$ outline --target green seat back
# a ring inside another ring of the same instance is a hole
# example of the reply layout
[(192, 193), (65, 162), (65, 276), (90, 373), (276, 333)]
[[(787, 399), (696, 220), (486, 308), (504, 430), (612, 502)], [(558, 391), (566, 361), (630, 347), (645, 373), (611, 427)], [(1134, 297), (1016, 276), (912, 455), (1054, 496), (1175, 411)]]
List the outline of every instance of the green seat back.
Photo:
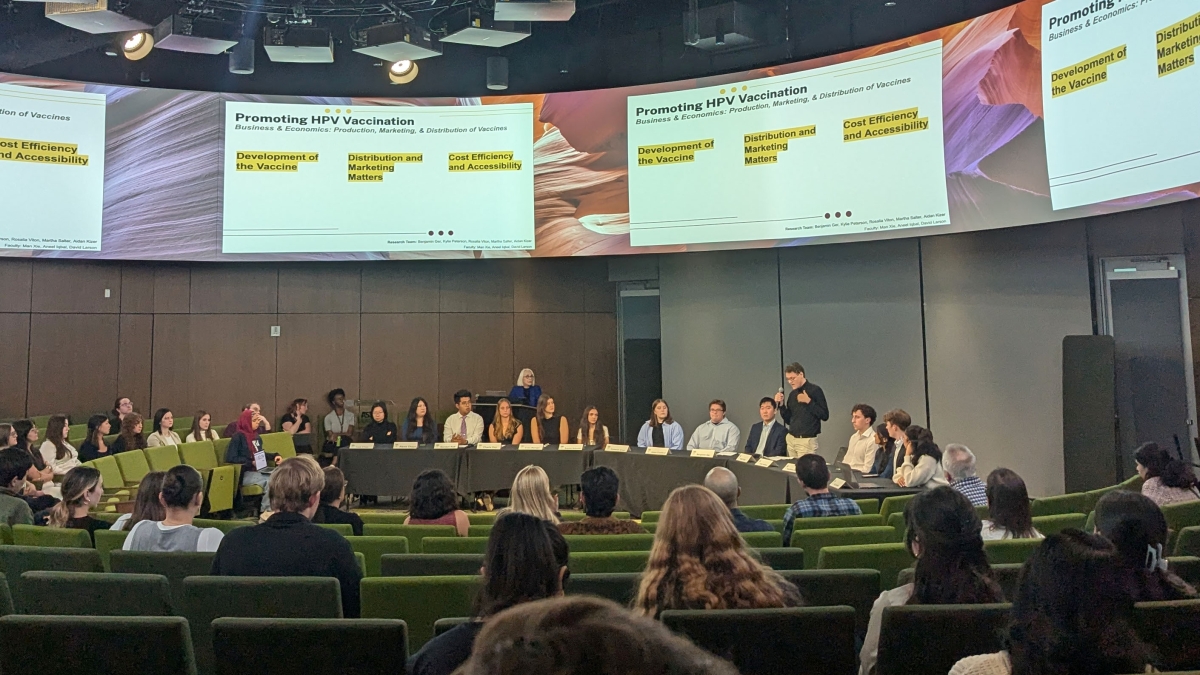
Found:
[(237, 528), (257, 525), (256, 521), (240, 520), (194, 519), (193, 523), (196, 527), (207, 528), (216, 528), (220, 530), (225, 534), (228, 534)]
[(6, 578), (4, 574), (0, 574), (0, 617), (7, 616), (15, 613), (13, 601)]
[(175, 466), (181, 464), (180, 455), (176, 446), (168, 445), (147, 448), (144, 452), (146, 460), (149, 467), (152, 471), (159, 471), (164, 472), (169, 470)]
[(1085, 526), (1087, 519), (1087, 515), (1082, 513), (1071, 513), (1033, 517), (1032, 521), (1034, 526), (1042, 535), (1049, 536), (1070, 528), (1081, 529)]
[(1174, 556), (1200, 556), (1200, 526), (1192, 526), (1183, 528), (1177, 533), (1176, 544), (1173, 552)]
[(102, 562), (106, 570), (111, 569), (110, 562), (110, 557), (112, 551), (121, 549), (129, 533), (128, 528), (125, 530), (99, 530), (94, 533), (96, 550), (100, 553)]
[[(968, 656), (998, 652), (1004, 648), (1003, 635), (1011, 616), (1011, 605), (1006, 603), (969, 605), (909, 605), (888, 607), (883, 610), (876, 671), (877, 675), (911, 675), (948, 672), (959, 660)], [(929, 640), (930, 636), (937, 636), (937, 640)]]
[(646, 523), (658, 522), (662, 511), (644, 511), (641, 516), (641, 522), (643, 525)]
[(981, 520), (985, 520), (990, 518), (990, 506), (986, 505), (978, 505), (974, 507), (977, 517)]
[(875, 544), (824, 547), (819, 554), (817, 569), (868, 569), (879, 570), (880, 576), (881, 590), (889, 590), (895, 587), (899, 571), (911, 566), (915, 560), (903, 543)]
[(864, 544), (892, 543), (898, 540), (894, 528), (883, 526), (877, 527), (850, 527), (823, 529), (800, 530), (793, 532), (789, 546), (805, 551), (809, 569), (816, 569), (820, 551), (826, 546), (842, 546)]
[(492, 529), (492, 525), (470, 525), (468, 529), (468, 537), (490, 537)]
[(25, 593), (26, 613), (51, 615), (118, 616), (172, 616), (173, 612), (169, 582), (165, 576), (153, 574), (120, 574), (80, 572), (29, 571), (22, 575), (23, 589)]
[(1193, 586), (1200, 586), (1200, 557), (1190, 556), (1168, 557), (1169, 570)]
[(339, 581), (331, 577), (242, 577), (198, 576), (185, 579), (181, 604), (191, 630), (192, 640), (200, 673), (205, 675), (213, 673), (212, 626), (213, 619), (224, 617), (305, 618), (342, 619), (342, 605)]
[(880, 513), (881, 504), (879, 499), (868, 498), (866, 499), (858, 499), (854, 500), (863, 515), (876, 515)]
[(364, 555), (366, 568), (365, 576), (381, 576), (382, 556), (390, 554), (407, 554), (409, 550), (408, 538), (391, 536), (365, 536), (352, 536), (346, 537), (353, 550)]
[(906, 506), (916, 495), (912, 495), (905, 495), (888, 497), (882, 500), (879, 513), (884, 522), (888, 522), (889, 516), (893, 513), (903, 513)]
[(240, 487), (238, 483), (238, 467), (232, 466), (221, 466), (211, 470), (208, 481), (207, 492), (208, 507), (210, 513), (229, 511), (233, 509), (235, 497)]
[(738, 507), (747, 517), (766, 520), (782, 520), (786, 511), (790, 506), (789, 504), (774, 504), (770, 505), (747, 505)]
[(802, 549), (779, 547), (765, 547), (756, 549), (762, 562), (778, 571), (789, 570), (800, 570), (804, 569), (806, 557)]
[(14, 605), (18, 611), (24, 611), (25, 596), (23, 592), (22, 575), (28, 571), (42, 570), (51, 571), (103, 572), (102, 562), (99, 554), (95, 549), (12, 546), (0, 546), (0, 572), (7, 578)]
[(1111, 486), (1090, 491), (1084, 492), (1085, 497), (1084, 508), (1086, 513), (1091, 512), (1101, 497), (1108, 493), (1121, 489), (1118, 485)]
[(294, 457), (296, 454), (293, 435), (286, 432), (275, 432), (261, 435), (263, 450), (268, 453), (274, 453), (286, 458)]
[[(229, 438), (218, 437), (217, 439), (213, 441), (214, 451), (219, 463), (224, 463), (227, 449), (231, 439)], [(220, 433), (214, 426), (214, 431), (219, 434)]]
[(1181, 502), (1167, 505), (1160, 507), (1167, 522), (1169, 529), (1178, 532), (1187, 527), (1200, 526), (1200, 500), (1187, 502)]
[(337, 532), (348, 538), (353, 536), (353, 526), (347, 523), (315, 523), (320, 527), (332, 530)]
[(142, 450), (129, 450), (115, 455), (125, 483), (140, 483), (144, 476), (151, 471), (146, 456)]
[(15, 673), (26, 671), (34, 664), (40, 673), (94, 673), (115, 671), (130, 673), (168, 673), (182, 675), (196, 675), (197, 668), (188, 634), (188, 621), (181, 617), (137, 617), (27, 616), (14, 615), (0, 618), (0, 641), (5, 647), (0, 653), (0, 671)]
[(570, 553), (569, 565), (572, 575), (579, 574), (638, 573), (644, 571), (649, 555), (649, 551), (582, 551)]
[[(212, 628), (216, 675), (244, 675), (250, 663), (256, 675), (295, 675), (299, 673), (329, 673), (402, 675), (408, 654), (408, 638), (404, 621), (368, 619), (222, 618), (214, 620)], [(270, 645), (270, 657), (263, 658), (263, 645)]]
[[(494, 524), (496, 518), (497, 512), (468, 513), (469, 525), (487, 525)], [(369, 515), (373, 518), (392, 518), (398, 514), (380, 513), (373, 514), (360, 514), (364, 518), (364, 522), (373, 522), (367, 520), (367, 516)], [(401, 523), (404, 519), (403, 514), (399, 514)], [(376, 520), (374, 522), (391, 522), (383, 520)]]
[(177, 447), (182, 462), (202, 472), (216, 468), (220, 463), (215, 452), (213, 441), (202, 441), (182, 444)]
[(1116, 486), (1119, 489), (1137, 492), (1140, 492), (1145, 479), (1136, 473)]
[(174, 416), (173, 421), (172, 430), (176, 432), (181, 438), (185, 438), (190, 432), (192, 428), (194, 420), (193, 416), (183, 417)]
[(575, 574), (573, 571), (564, 590), (567, 595), (592, 595), (605, 598), (624, 606), (629, 606), (635, 598), (641, 574), (634, 572)]
[(11, 526), (6, 523), (0, 523), (0, 545), (13, 545), (13, 535)]
[(484, 558), (483, 554), (451, 554), (409, 553), (407, 554), (386, 554), (381, 557), (379, 576), (417, 576), (472, 575), (477, 574), (483, 565)]
[(1057, 496), (1034, 499), (1031, 504), (1031, 514), (1036, 517), (1040, 516), (1079, 513), (1086, 513), (1088, 497), (1083, 493), (1073, 493)]
[(125, 486), (125, 481), (118, 462), (117, 456), (110, 455), (93, 460), (89, 463), (100, 472), (103, 485), (107, 488), (116, 488)]
[(442, 618), (469, 616), (475, 598), (482, 583), (482, 577), (476, 576), (380, 577), (367, 577), (361, 582), (362, 618), (377, 618), (400, 619), (407, 623), (410, 639), (410, 649), (414, 652), (420, 649), (433, 635), (433, 625), (436, 620)]
[[(710, 652), (733, 662), (740, 672), (764, 675), (852, 675), (856, 670), (855, 631), (855, 614), (852, 608), (841, 606), (767, 609), (711, 610), (667, 610), (660, 617), (664, 625)], [(804, 636), (805, 641), (821, 647), (805, 651), (804, 658), (797, 658), (795, 636)]]
[(1134, 613), (1134, 625), (1142, 639), (1156, 649), (1158, 658), (1154, 663), (1163, 671), (1175, 670), (1179, 671), (1200, 670), (1200, 640), (1195, 639), (1200, 632), (1200, 600), (1192, 600), (1137, 603)]
[(1095, 511), (1093, 510), (1088, 513), (1087, 519), (1084, 526), (1084, 531), (1090, 534), (1094, 532), (1095, 528)]
[(564, 537), (572, 552), (599, 551), (649, 551), (654, 541), (654, 534), (618, 534), (616, 535), (568, 535)]
[(63, 528), (42, 527), (29, 525), (14, 525), (13, 530), (13, 543), (18, 546), (39, 546), (63, 548), (93, 548), (93, 543), (89, 534), (86, 530)]
[(206, 576), (210, 573), (215, 552), (158, 552), (113, 550), (110, 557), (110, 568), (113, 573), (132, 574), (150, 574), (161, 575), (168, 579), (171, 590), (171, 597), (177, 613), (182, 613), (183, 583), (184, 579), (190, 576)]
[[(448, 537), (438, 536), (436, 537), (426, 537), (422, 540), (421, 549), (423, 553), (450, 554), (485, 554), (488, 538), (482, 537)], [(369, 525), (364, 525), (364, 533), (366, 532)]]
[(52, 415), (41, 415), (29, 418), (32, 424), (39, 429), (39, 437), (44, 438), (44, 431), (48, 424), (49, 419)]
[(746, 544), (751, 547), (756, 549), (763, 548), (777, 548), (782, 547), (782, 534), (777, 531), (772, 531), (768, 532), (754, 532), (742, 533), (742, 537)]
[(905, 516), (903, 512), (891, 513), (888, 518), (887, 526), (892, 528), (897, 534), (898, 538), (903, 539), (907, 529), (906, 527)]
[[(457, 537), (455, 526), (412, 525), (371, 523), (364, 520), (363, 535), (368, 536), (390, 536), (407, 538), (409, 545), (409, 550), (415, 552), (425, 552), (423, 542), (426, 537)], [(446, 552), (458, 552), (456, 551), (442, 551)]]
[[(1019, 585), (1019, 579), (1023, 564), (1019, 563), (1004, 563), (991, 566), (993, 577), (1003, 592), (1006, 599), (1010, 601), (1014, 599)], [(901, 586), (913, 582), (915, 575), (915, 568), (908, 568), (900, 571), (896, 585)]]
[(73, 442), (71, 441), (86, 439), (88, 428), (87, 424), (75, 424), (73, 425), (69, 425), (68, 430), (68, 437), (67, 435), (68, 442)]
[(1041, 539), (1010, 539), (995, 541), (984, 541), (984, 547), (990, 564), (1024, 563), (1041, 542)]
[(870, 514), (866, 515), (799, 518), (794, 519), (793, 530), (841, 528), (848, 527), (873, 527), (882, 526), (886, 523), (879, 514)]
[[(379, 524), (388, 524), (403, 525), (407, 517), (407, 513), (383, 512), (368, 512), (358, 511), (357, 513), (364, 523)], [(483, 514), (469, 514), (471, 524), (476, 524), (477, 517), (485, 515), (489, 517), (487, 521), (489, 523), (494, 521), (494, 512)]]
[(845, 569), (841, 570), (800, 570), (779, 572), (783, 577), (797, 586), (805, 600), (806, 606), (829, 606), (846, 605), (854, 608), (856, 633), (861, 638), (866, 632), (873, 604), (880, 594), (880, 576), (878, 570), (858, 569)]

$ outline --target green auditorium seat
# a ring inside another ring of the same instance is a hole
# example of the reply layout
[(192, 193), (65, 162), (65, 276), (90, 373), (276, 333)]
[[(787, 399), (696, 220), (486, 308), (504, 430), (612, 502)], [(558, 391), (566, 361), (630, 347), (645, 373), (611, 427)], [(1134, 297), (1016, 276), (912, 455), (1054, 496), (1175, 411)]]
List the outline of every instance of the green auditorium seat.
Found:
[(990, 518), (990, 507), (986, 505), (980, 505), (974, 507), (976, 512), (977, 517), (982, 521)]
[[(488, 539), (483, 537), (431, 536), (425, 536), (421, 544), (421, 551), (425, 553), (446, 554), (485, 554)], [(415, 630), (410, 623), (410, 635)], [(368, 530), (364, 525), (364, 533)]]
[(751, 518), (767, 520), (782, 520), (791, 504), (774, 504), (772, 505), (749, 505), (739, 506), (739, 509), (746, 515)]
[(1176, 540), (1173, 555), (1176, 556), (1200, 556), (1200, 526), (1183, 527), (1176, 536)]
[(1070, 528), (1081, 529), (1085, 526), (1088, 517), (1082, 513), (1072, 513), (1070, 514), (1063, 514), (1042, 516), (1034, 517), (1032, 520), (1034, 527), (1045, 536), (1049, 536)]
[(113, 550), (110, 559), (110, 568), (113, 573), (132, 574), (152, 574), (161, 575), (167, 578), (171, 589), (171, 597), (177, 613), (182, 613), (183, 583), (185, 578), (192, 576), (206, 576), (210, 574), (215, 553), (205, 552), (157, 552)]
[(742, 533), (742, 537), (747, 545), (756, 549), (763, 548), (777, 548), (782, 547), (782, 534), (776, 530), (769, 532), (754, 532)]
[[(469, 525), (489, 525), (494, 524), (497, 512), (481, 512), (479, 513), (468, 513)], [(364, 518), (364, 522), (372, 522), (367, 519), (367, 515), (377, 518), (384, 517), (392, 517), (399, 515), (401, 519), (397, 522), (402, 522), (406, 516), (405, 514), (393, 514), (375, 513), (377, 514), (359, 514)], [(391, 522), (392, 521), (377, 520), (373, 522)]]
[(111, 568), (110, 561), (112, 551), (121, 549), (125, 540), (129, 534), (127, 530), (98, 530), (94, 533), (95, 541), (95, 548), (100, 554), (102, 562), (106, 570)]
[(658, 522), (659, 518), (661, 514), (661, 511), (644, 511), (641, 516), (640, 520), (643, 525), (646, 523)]
[(903, 540), (905, 536), (907, 529), (905, 520), (905, 516), (903, 512), (891, 513), (888, 517), (887, 526), (892, 528), (896, 533), (899, 540)]
[[(408, 651), (407, 629), (403, 621), (371, 619), (219, 618), (212, 623), (215, 675), (244, 675), (249, 669), (258, 675), (295, 675), (299, 673), (344, 673), (348, 675), (404, 675)], [(264, 653), (264, 645), (269, 645), (269, 652)]]
[(0, 523), (0, 545), (13, 545), (13, 538), (12, 529), (10, 525), (6, 523)]
[(1083, 493), (1085, 497), (1084, 508), (1084, 513), (1088, 513), (1094, 510), (1096, 504), (1105, 494), (1122, 489), (1119, 485), (1115, 485), (1107, 487), (1089, 491)]
[(207, 675), (213, 673), (212, 623), (214, 619), (225, 617), (301, 618), (342, 619), (342, 602), (338, 580), (330, 577), (244, 577), (198, 576), (184, 579), (181, 607), (190, 627), (197, 663), (202, 674)]
[(384, 536), (367, 536), (352, 536), (346, 537), (353, 550), (364, 555), (366, 569), (365, 576), (381, 576), (382, 556), (390, 554), (406, 554), (410, 551), (408, 541), (406, 537)]
[(766, 547), (755, 549), (761, 561), (776, 570), (803, 570), (806, 558), (803, 549), (779, 547)]
[(27, 614), (105, 616), (172, 616), (173, 612), (169, 582), (165, 576), (154, 574), (30, 571), (21, 575)]
[(149, 674), (196, 675), (197, 668), (188, 634), (188, 621), (181, 617), (135, 617), (25, 616), (14, 615), (0, 618), (0, 658), (0, 671), (11, 673), (25, 672), (33, 667), (40, 673), (68, 673), (86, 675), (117, 672)]
[(187, 417), (173, 417), (173, 423), (172, 430), (176, 432), (181, 438), (186, 438), (192, 428), (195, 417), (189, 416)]
[(1041, 516), (1077, 513), (1087, 513), (1088, 496), (1083, 493), (1073, 493), (1057, 496), (1034, 499), (1031, 504), (1031, 513), (1034, 517)]
[(220, 465), (214, 447), (213, 441), (208, 440), (181, 444), (177, 447), (182, 462), (200, 471), (202, 474)]
[(794, 520), (793, 530), (863, 527), (878, 527), (886, 524), (883, 518), (877, 514), (868, 514), (868, 515), (798, 518)]
[(1162, 512), (1167, 521), (1168, 528), (1177, 533), (1187, 527), (1200, 526), (1200, 501), (1192, 501), (1169, 504), (1161, 507)]
[(206, 495), (209, 513), (232, 511), (234, 505), (234, 501), (239, 489), (238, 482), (238, 468), (233, 466), (219, 466), (209, 472)]
[(492, 529), (492, 525), (488, 524), (489, 525), (470, 525), (468, 529), (468, 537), (490, 537)]
[(126, 481), (122, 472), (116, 456), (110, 455), (109, 456), (97, 458), (89, 463), (101, 473), (102, 482), (106, 490), (136, 486), (137, 482), (135, 481), (131, 483)]
[[(649, 551), (654, 541), (654, 535), (648, 534), (617, 534), (615, 535), (568, 535), (564, 536), (572, 552), (599, 551)], [(765, 533), (774, 534), (778, 537), (778, 533)]]
[(800, 530), (793, 532), (790, 544), (791, 548), (798, 548), (806, 552), (808, 563), (807, 568), (816, 570), (820, 551), (826, 546), (846, 546), (851, 545), (892, 543), (897, 541), (896, 531), (892, 527), (881, 526), (877, 527), (848, 527), (821, 529)]
[(1195, 638), (1200, 632), (1200, 600), (1192, 600), (1137, 603), (1134, 614), (1134, 624), (1143, 640), (1155, 648), (1158, 656), (1154, 664), (1163, 670), (1200, 670), (1200, 642)]
[(589, 551), (571, 552), (569, 559), (569, 568), (572, 574), (639, 573), (644, 570), (649, 556), (649, 551)]
[[(1019, 585), (1019, 579), (1023, 563), (1005, 563), (1001, 564), (991, 565), (993, 576), (1003, 592), (1006, 599), (1010, 601), (1014, 599)], [(914, 567), (901, 570), (898, 575), (897, 586), (901, 586), (913, 582), (915, 571)]]
[(990, 564), (1024, 563), (1041, 542), (1041, 539), (1008, 539), (1010, 540), (984, 541), (984, 547)]
[(895, 587), (899, 571), (911, 566), (915, 560), (903, 543), (886, 543), (846, 546), (834, 546), (825, 548), (819, 553), (817, 569), (869, 569), (878, 570), (880, 574), (881, 590), (889, 590)]
[(315, 523), (320, 527), (338, 532), (341, 535), (348, 538), (353, 537), (353, 528), (351, 524), (335, 523)]
[(11, 545), (13, 546), (0, 546), (0, 572), (6, 576), (14, 603), (18, 611), (23, 611), (24, 603), (21, 576), (24, 572), (38, 570), (88, 572), (104, 572), (99, 552), (90, 548), (61, 548)]
[(1003, 634), (1011, 616), (1011, 605), (1006, 603), (969, 605), (908, 605), (884, 608), (882, 618), (876, 675), (922, 675), (948, 672), (957, 661), (968, 656), (998, 652), (1004, 648)]
[(163, 472), (167, 471), (181, 463), (179, 452), (176, 446), (168, 445), (147, 448), (144, 452), (147, 463), (151, 470)]
[(452, 554), (410, 553), (408, 554), (386, 554), (381, 557), (380, 576), (432, 576), (455, 575), (477, 575), (483, 564), (484, 554)]
[[(457, 537), (455, 526), (405, 525), (372, 523), (364, 521), (363, 535), (368, 536), (394, 536), (407, 538), (409, 545), (409, 550), (415, 552), (425, 552), (423, 542), (426, 537)], [(445, 552), (459, 552), (457, 551), (441, 551)]]
[(845, 569), (843, 570), (812, 570), (780, 571), (783, 577), (797, 586), (805, 600), (806, 606), (831, 606), (844, 605), (854, 607), (856, 632), (861, 637), (865, 634), (873, 604), (880, 594), (880, 576), (878, 570), (860, 569)]
[(1140, 492), (1145, 479), (1136, 473), (1116, 486), (1120, 489), (1137, 492)]
[(627, 607), (631, 604), (636, 595), (640, 574), (632, 572), (614, 573), (594, 573), (576, 574), (572, 572), (565, 589), (566, 595), (592, 595), (605, 598)]
[(1200, 557), (1190, 556), (1168, 557), (1168, 564), (1171, 571), (1190, 584), (1194, 586), (1200, 586)]
[(18, 546), (37, 546), (63, 548), (93, 548), (92, 539), (87, 531), (75, 529), (43, 527), (28, 525), (14, 525), (13, 530), (13, 543)]
[[(386, 524), (403, 525), (407, 517), (407, 513), (401, 512), (384, 512), (354, 511), (365, 523), (378, 524)], [(473, 519), (479, 515), (487, 515), (492, 517), (486, 522), (490, 523), (494, 520), (494, 516), (491, 512), (487, 514), (469, 514), (469, 517)], [(477, 524), (475, 520), (471, 520), (471, 524)]]
[(293, 435), (286, 432), (275, 432), (261, 435), (263, 450), (268, 453), (275, 453), (286, 459), (297, 455), (296, 454)]
[[(853, 675), (856, 671), (855, 632), (855, 615), (852, 607), (807, 607), (775, 609), (712, 610), (665, 610), (660, 617), (664, 625), (712, 653), (732, 661), (740, 672), (761, 675)], [(796, 653), (796, 636), (804, 636), (805, 641), (821, 648), (805, 650), (803, 657)]]
[(236, 528), (252, 526), (256, 525), (257, 521), (247, 520), (228, 520), (206, 519), (196, 519), (192, 522), (196, 527), (207, 528), (216, 528), (220, 530), (225, 534), (228, 534)]
[(144, 451), (138, 450), (132, 450), (120, 453), (115, 456), (126, 484), (134, 483), (135, 484), (140, 483), (144, 476), (151, 471)]
[(471, 617), (454, 617), (452, 618), (445, 618), (437, 620), (434, 625), (434, 637), (439, 636), (466, 622), (471, 621)]
[(882, 500), (879, 513), (884, 523), (888, 522), (889, 516), (893, 513), (903, 513), (907, 504), (916, 496), (914, 495), (905, 495), (889, 497)]
[[(224, 464), (227, 449), (231, 439), (229, 438), (218, 437), (213, 443), (214, 451), (219, 462)], [(214, 426), (214, 432), (220, 434), (220, 431), (216, 431)]]
[(15, 613), (13, 602), (5, 574), (0, 574), (0, 617), (10, 615)]
[(403, 620), (408, 625), (411, 652), (418, 651), (433, 635), (433, 623), (441, 618), (470, 616), (475, 597), (482, 584), (482, 577), (474, 576), (385, 577), (365, 578), (361, 584), (363, 618), (382, 618)]
[(870, 498), (866, 499), (858, 499), (854, 500), (863, 515), (876, 515), (880, 513), (881, 504), (879, 499)]

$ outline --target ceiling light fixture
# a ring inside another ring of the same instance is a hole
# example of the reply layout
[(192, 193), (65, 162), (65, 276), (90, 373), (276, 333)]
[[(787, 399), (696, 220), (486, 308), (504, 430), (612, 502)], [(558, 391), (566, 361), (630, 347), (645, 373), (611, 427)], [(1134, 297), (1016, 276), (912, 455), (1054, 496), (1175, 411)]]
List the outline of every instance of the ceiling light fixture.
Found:
[(418, 65), (415, 61), (409, 60), (400, 60), (391, 64), (388, 69), (388, 77), (392, 84), (406, 84), (411, 82), (416, 79), (419, 71)]
[(154, 44), (154, 39), (150, 33), (144, 31), (131, 34), (122, 44), (122, 53), (128, 60), (135, 61), (143, 59), (153, 50)]

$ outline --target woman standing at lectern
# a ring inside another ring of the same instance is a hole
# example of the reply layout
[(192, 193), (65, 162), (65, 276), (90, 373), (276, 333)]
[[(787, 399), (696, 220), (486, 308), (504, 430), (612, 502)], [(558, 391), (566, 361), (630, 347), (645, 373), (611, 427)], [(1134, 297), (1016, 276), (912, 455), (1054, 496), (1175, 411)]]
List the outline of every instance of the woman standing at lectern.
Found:
[(517, 379), (516, 385), (511, 390), (508, 397), (512, 404), (533, 407), (537, 406), (542, 395), (542, 390), (540, 386), (536, 385), (536, 381), (534, 373), (531, 369), (525, 368), (520, 373)]
[(538, 401), (535, 420), (531, 423), (532, 437), (534, 443), (557, 445), (566, 441), (569, 437), (569, 425), (564, 415), (556, 415), (556, 406), (553, 397), (548, 395), (542, 395)]

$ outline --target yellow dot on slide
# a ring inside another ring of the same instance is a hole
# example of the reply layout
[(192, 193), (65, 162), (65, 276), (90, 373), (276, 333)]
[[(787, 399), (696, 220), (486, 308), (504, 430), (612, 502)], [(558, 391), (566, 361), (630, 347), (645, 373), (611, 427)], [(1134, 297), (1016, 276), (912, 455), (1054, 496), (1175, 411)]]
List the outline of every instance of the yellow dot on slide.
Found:
[(348, 108), (347, 110), (346, 108), (346, 113), (349, 114), (353, 111), (352, 110)]
[(749, 88), (745, 85), (743, 85), (742, 88), (743, 91), (745, 91)]
[(324, 112), (327, 113), (331, 112), (329, 111), (331, 110), (327, 108)]
[(336, 109), (335, 112), (339, 114), (341, 113), (341, 109)]
[(721, 89), (719, 93), (722, 94), (724, 94), (726, 90), (725, 89)]

